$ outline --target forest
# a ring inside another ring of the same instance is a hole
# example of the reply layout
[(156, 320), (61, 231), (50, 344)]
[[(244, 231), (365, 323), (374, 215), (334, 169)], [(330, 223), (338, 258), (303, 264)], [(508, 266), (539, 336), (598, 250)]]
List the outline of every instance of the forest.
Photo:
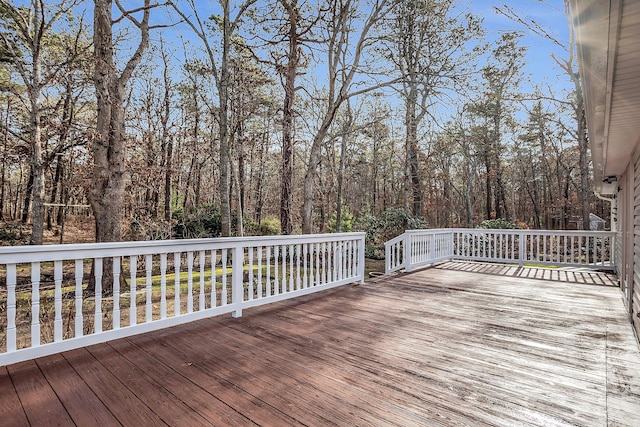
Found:
[[(498, 226), (543, 229), (589, 228), (589, 213), (608, 218), (608, 204), (593, 196), (583, 102), (572, 40), (564, 42), (506, 5), (494, 11), (522, 24), (522, 31), (502, 31), (498, 37), (489, 37), (483, 20), (469, 11), (467, 2), (448, 0), (173, 0), (0, 1), (0, 219), (3, 244), (68, 243), (69, 226), (76, 225), (98, 242), (271, 234), (295, 234), (361, 230), (380, 240), (409, 228)], [(560, 91), (532, 80), (525, 70), (528, 48), (521, 41), (526, 30), (564, 47), (565, 55), (552, 57), (569, 89)]]

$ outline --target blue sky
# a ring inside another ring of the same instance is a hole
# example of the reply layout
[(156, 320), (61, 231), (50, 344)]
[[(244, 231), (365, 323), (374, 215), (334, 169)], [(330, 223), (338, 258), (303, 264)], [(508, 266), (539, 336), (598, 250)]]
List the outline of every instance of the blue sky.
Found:
[(568, 56), (567, 52), (548, 40), (531, 32), (521, 25), (494, 11), (494, 6), (500, 7), (506, 3), (523, 18), (533, 19), (560, 41), (569, 44), (569, 29), (563, 0), (519, 0), (515, 1), (495, 0), (466, 0), (470, 11), (483, 17), (488, 39), (496, 39), (502, 31), (515, 30), (523, 31), (523, 45), (528, 46), (526, 71), (531, 73), (533, 82), (541, 82), (546, 81), (552, 85), (559, 84), (561, 88), (571, 87), (567, 77), (550, 56), (553, 51), (558, 57), (564, 58)]

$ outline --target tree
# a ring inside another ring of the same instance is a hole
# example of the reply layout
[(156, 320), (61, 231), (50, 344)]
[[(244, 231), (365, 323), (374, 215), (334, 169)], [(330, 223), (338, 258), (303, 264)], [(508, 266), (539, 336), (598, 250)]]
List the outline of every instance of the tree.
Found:
[(214, 78), (219, 100), (218, 111), (220, 171), (220, 179), (219, 183), (222, 231), (222, 236), (231, 236), (231, 228), (230, 178), (229, 174), (230, 158), (229, 99), (230, 75), (230, 58), (233, 46), (232, 38), (242, 21), (243, 16), (257, 0), (247, 0), (238, 7), (236, 14), (232, 18), (232, 8), (229, 0), (219, 0), (223, 16), (213, 17), (222, 35), (221, 40), (221, 56), (218, 61), (214, 48), (210, 42), (208, 33), (199, 15), (194, 0), (187, 0), (189, 7), (193, 14), (193, 18), (188, 17), (175, 3), (169, 3), (204, 44), (208, 61), (208, 66)]
[(504, 148), (503, 138), (505, 130), (512, 122), (510, 117), (509, 102), (517, 100), (517, 93), (522, 77), (521, 70), (526, 49), (519, 45), (520, 34), (512, 32), (502, 34), (491, 54), (491, 62), (482, 69), (482, 74), (484, 82), (483, 98), (471, 109), (484, 121), (478, 129), (477, 140), (480, 144), (480, 152), (484, 161), (486, 176), (486, 219), (494, 218), (511, 219), (508, 203), (507, 203), (502, 155)]
[(452, 92), (461, 90), (465, 85), (465, 77), (470, 74), (475, 57), (481, 52), (479, 47), (474, 48), (472, 52), (467, 49), (471, 41), (482, 36), (481, 21), (470, 14), (462, 17), (455, 15), (453, 0), (399, 0), (390, 19), (391, 32), (386, 42), (389, 59), (393, 62), (400, 76), (400, 87), (398, 91), (404, 102), (405, 110), (404, 124), (405, 128), (406, 181), (406, 208), (409, 209), (411, 197), (413, 215), (420, 216), (424, 214), (424, 204), (421, 177), (419, 169), (419, 155), (421, 151), (419, 147), (418, 134), (421, 124), (427, 115), (435, 116), (431, 110), (438, 100), (448, 99)]
[[(76, 48), (76, 56), (61, 58), (55, 55), (56, 34), (54, 26), (77, 5), (79, 1), (64, 1), (51, 8), (42, 0), (33, 0), (26, 6), (15, 6), (3, 0), (0, 3), (0, 13), (3, 22), (0, 34), (0, 55), (14, 67), (24, 84), (27, 108), (29, 117), (27, 142), (30, 148), (30, 187), (33, 198), (31, 202), (33, 207), (32, 214), (33, 221), (30, 242), (34, 244), (43, 244), (45, 210), (44, 206), (45, 196), (45, 169), (52, 158), (47, 159), (45, 143), (47, 139), (43, 127), (47, 110), (51, 107), (44, 102), (44, 92), (46, 87), (53, 84), (68, 64), (75, 61), (81, 52)], [(81, 24), (78, 28), (78, 38), (84, 29)], [(25, 210), (28, 214), (28, 204), (25, 202)]]
[[(346, 100), (354, 96), (370, 92), (392, 84), (393, 80), (374, 82), (369, 85), (362, 81), (358, 81), (358, 87), (354, 88), (354, 80), (362, 71), (363, 56), (366, 50), (371, 47), (373, 40), (371, 33), (373, 28), (389, 9), (389, 2), (385, 0), (375, 0), (367, 9), (354, 0), (346, 0), (332, 3), (324, 19), (324, 31), (327, 42), (327, 89), (323, 104), (320, 123), (314, 135), (309, 154), (307, 168), (304, 180), (304, 199), (302, 217), (302, 230), (305, 234), (313, 232), (313, 213), (315, 185), (314, 181), (317, 170), (321, 160), (321, 151), (327, 135), (339, 109)], [(361, 22), (356, 23), (359, 10), (368, 10)], [(352, 32), (355, 27), (361, 29), (357, 35)], [(355, 43), (351, 42), (354, 35), (356, 39)]]
[[(115, 0), (115, 4), (122, 15), (116, 19), (112, 19), (113, 0), (94, 0), (94, 57), (95, 61), (94, 82), (97, 102), (96, 107), (97, 117), (95, 137), (92, 142), (93, 166), (93, 180), (88, 196), (95, 217), (96, 235), (96, 242), (107, 242), (122, 240), (122, 229), (121, 225), (124, 202), (125, 181), (127, 176), (126, 163), (127, 140), (125, 130), (125, 89), (135, 69), (141, 61), (149, 45), (150, 15), (152, 6), (150, 0), (144, 0), (143, 6), (137, 9), (125, 10), (119, 0)], [(140, 40), (134, 52), (129, 58), (119, 73), (115, 60), (113, 26), (125, 19), (132, 23), (140, 32)], [(138, 12), (142, 13), (142, 19), (135, 18)]]
[[(575, 123), (575, 128), (571, 131), (577, 143), (579, 154), (579, 164), (580, 184), (578, 189), (581, 208), (582, 225), (585, 230), (589, 230), (590, 224), (590, 204), (591, 184), (589, 178), (589, 159), (588, 154), (589, 146), (587, 132), (586, 115), (579, 71), (577, 68), (576, 41), (573, 24), (569, 21), (569, 44), (563, 43), (535, 21), (521, 16), (508, 5), (504, 4), (495, 8), (497, 12), (522, 25), (536, 34), (549, 40), (567, 52), (567, 57), (561, 58), (552, 53), (551, 55), (554, 60), (569, 78), (574, 88), (572, 104)], [(570, 0), (564, 0), (566, 18), (571, 20), (570, 5)]]

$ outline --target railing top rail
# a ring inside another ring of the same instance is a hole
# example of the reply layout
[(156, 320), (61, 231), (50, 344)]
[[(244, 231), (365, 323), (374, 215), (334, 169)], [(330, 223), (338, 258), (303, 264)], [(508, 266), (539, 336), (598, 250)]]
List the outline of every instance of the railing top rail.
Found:
[(354, 232), (350, 233), (336, 233), (277, 236), (257, 236), (199, 239), (189, 239), (149, 241), (116, 242), (73, 244), (0, 247), (0, 264), (53, 261), (88, 258), (154, 254), (169, 252), (182, 252), (202, 250), (254, 246), (264, 246), (276, 244), (297, 244), (321, 242), (330, 242), (348, 239), (363, 239), (367, 233), (361, 232)]
[(440, 229), (418, 229), (406, 230), (405, 233), (412, 234), (420, 234), (449, 233), (453, 232), (464, 233), (490, 233), (513, 234), (542, 235), (593, 236), (614, 236), (617, 232), (609, 231), (572, 230), (544, 230), (522, 229), (493, 229), (471, 228), (442, 228)]
[(613, 236), (617, 233), (610, 231), (601, 231), (579, 230), (543, 230), (521, 229), (470, 229), (461, 228), (457, 229), (449, 229), (454, 232), (479, 233), (485, 233), (489, 232), (493, 233), (512, 234), (540, 235), (571, 236)]
[(385, 242), (385, 247), (387, 247), (395, 244), (403, 240), (404, 238), (404, 233), (392, 239)]
[(438, 229), (416, 229), (406, 230), (405, 233), (412, 234), (428, 233), (429, 234), (439, 234), (450, 233), (456, 229), (450, 228), (440, 228)]

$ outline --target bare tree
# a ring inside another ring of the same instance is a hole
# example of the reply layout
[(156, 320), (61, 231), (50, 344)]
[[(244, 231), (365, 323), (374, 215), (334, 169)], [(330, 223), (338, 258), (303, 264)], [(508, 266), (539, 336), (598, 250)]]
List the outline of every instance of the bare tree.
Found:
[[(44, 206), (45, 196), (45, 170), (51, 159), (47, 159), (43, 126), (49, 106), (43, 102), (43, 93), (46, 87), (52, 84), (69, 63), (75, 61), (77, 55), (64, 58), (57, 58), (49, 52), (47, 46), (52, 44), (52, 38), (55, 32), (54, 26), (77, 5), (78, 1), (64, 1), (50, 8), (43, 0), (34, 0), (25, 6), (16, 6), (9, 2), (2, 0), (0, 4), (3, 31), (0, 31), (0, 50), (17, 71), (26, 89), (26, 103), (29, 117), (27, 142), (30, 148), (30, 175), (32, 202), (32, 231), (30, 240), (32, 244), (43, 244), (45, 210)], [(83, 25), (78, 25), (78, 35), (83, 31)], [(25, 210), (28, 214), (28, 204), (25, 202)]]
[[(93, 180), (89, 194), (89, 200), (95, 216), (96, 234), (96, 241), (101, 242), (118, 241), (122, 239), (122, 229), (121, 225), (124, 201), (125, 180), (127, 176), (126, 161), (127, 138), (125, 132), (125, 91), (132, 74), (141, 61), (149, 45), (150, 17), (152, 5), (150, 0), (144, 0), (143, 6), (137, 9), (125, 10), (119, 0), (114, 2), (122, 15), (114, 20), (112, 16), (113, 0), (94, 0), (94, 54), (95, 64), (94, 81), (97, 104), (97, 114), (96, 133), (92, 142), (93, 164)], [(140, 41), (135, 51), (119, 73), (115, 61), (113, 25), (127, 19), (140, 31)], [(136, 18), (136, 13), (142, 13), (142, 19)]]
[(461, 91), (473, 69), (472, 65), (479, 52), (479, 47), (471, 51), (467, 48), (471, 41), (482, 36), (481, 21), (471, 15), (457, 16), (453, 0), (429, 0), (418, 2), (411, 0), (398, 0), (393, 15), (389, 18), (391, 31), (386, 42), (389, 59), (394, 63), (401, 77), (401, 84), (398, 92), (404, 101), (405, 109), (404, 123), (405, 127), (406, 180), (405, 203), (408, 210), (411, 204), (412, 215), (422, 216), (424, 212), (422, 181), (419, 165), (420, 148), (418, 134), (420, 127), (426, 116), (431, 114), (430, 110), (439, 101), (447, 98), (452, 91)]
[(209, 61), (207, 65), (210, 69), (215, 81), (219, 99), (218, 114), (219, 133), (220, 179), (219, 186), (221, 210), (222, 236), (230, 236), (231, 230), (230, 177), (229, 173), (230, 161), (230, 126), (229, 113), (230, 61), (233, 45), (232, 39), (247, 11), (257, 0), (247, 0), (238, 7), (234, 16), (232, 17), (232, 7), (229, 0), (219, 0), (223, 13), (218, 23), (222, 34), (221, 43), (221, 57), (218, 59), (204, 23), (198, 13), (194, 0), (187, 1), (192, 16), (190, 16), (174, 3), (169, 3), (174, 9), (200, 39), (203, 43)]
[[(369, 7), (365, 8), (355, 0), (346, 0), (342, 2), (333, 2), (326, 15), (325, 30), (327, 42), (326, 50), (327, 54), (327, 91), (323, 108), (321, 122), (314, 136), (310, 150), (306, 174), (304, 180), (304, 199), (302, 219), (302, 233), (313, 233), (314, 180), (321, 158), (321, 151), (327, 135), (338, 111), (344, 102), (351, 97), (373, 91), (392, 84), (394, 80), (387, 80), (380, 82), (374, 82), (368, 85), (361, 81), (358, 86), (354, 88), (354, 79), (362, 72), (363, 54), (373, 43), (372, 29), (381, 19), (389, 9), (391, 3), (387, 0), (376, 0)], [(354, 20), (360, 11), (367, 9), (367, 13), (360, 25), (355, 25)], [(355, 27), (359, 28), (358, 35), (353, 32)]]
[[(572, 133), (577, 143), (579, 154), (579, 164), (580, 184), (578, 190), (581, 203), (581, 213), (583, 229), (589, 230), (590, 224), (590, 201), (591, 187), (589, 177), (589, 158), (588, 154), (589, 146), (587, 132), (585, 107), (579, 72), (577, 68), (576, 41), (573, 25), (569, 21), (569, 44), (562, 43), (550, 32), (533, 19), (528, 19), (517, 12), (506, 3), (499, 7), (494, 7), (497, 12), (522, 25), (536, 34), (549, 40), (566, 51), (567, 55), (564, 59), (552, 53), (551, 56), (561, 69), (566, 73), (574, 87), (574, 95), (572, 104), (576, 125)], [(569, 0), (564, 0), (566, 18), (571, 20), (570, 5)]]

